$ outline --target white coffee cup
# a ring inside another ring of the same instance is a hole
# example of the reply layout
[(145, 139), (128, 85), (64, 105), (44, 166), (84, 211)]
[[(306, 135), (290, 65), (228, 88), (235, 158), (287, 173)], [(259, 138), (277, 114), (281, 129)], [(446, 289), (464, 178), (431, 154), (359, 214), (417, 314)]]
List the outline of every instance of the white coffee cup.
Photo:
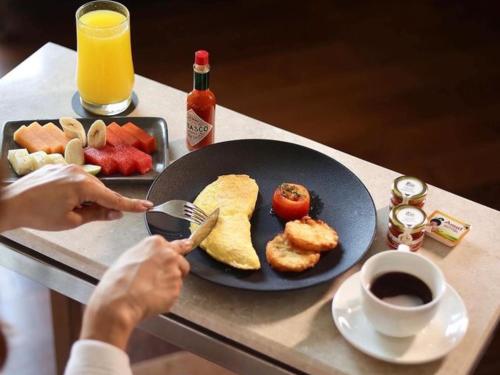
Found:
[[(446, 289), (446, 282), (440, 269), (433, 263), (419, 254), (402, 250), (388, 250), (370, 257), (362, 267), (361, 272), (362, 307), (367, 318), (377, 331), (388, 336), (399, 337), (405, 337), (414, 335), (424, 328), (435, 315)], [(375, 296), (370, 290), (371, 283), (379, 276), (390, 272), (404, 272), (419, 278), (430, 288), (433, 297), (431, 301), (422, 305), (407, 307), (389, 303)]]

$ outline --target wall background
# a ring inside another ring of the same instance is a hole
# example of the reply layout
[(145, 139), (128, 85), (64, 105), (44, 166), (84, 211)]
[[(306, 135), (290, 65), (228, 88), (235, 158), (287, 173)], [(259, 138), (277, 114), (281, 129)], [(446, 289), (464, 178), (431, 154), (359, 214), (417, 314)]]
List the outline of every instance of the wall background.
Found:
[[(500, 210), (500, 175), (499, 171), (500, 125), (498, 113), (500, 106), (500, 49), (497, 44), (500, 37), (499, 4), (493, 1), (448, 1), (442, 0), (411, 2), (389, 1), (359, 2), (345, 1), (296, 1), (256, 0), (251, 2), (222, 0), (206, 1), (185, 0), (147, 1), (125, 1), (131, 12), (135, 68), (137, 73), (185, 91), (191, 90), (191, 67), (194, 49), (204, 48), (212, 52), (212, 87), (217, 95), (219, 104), (313, 139), (372, 162), (408, 174), (415, 175), (430, 183)], [(0, 0), (0, 75), (5, 73), (48, 40), (76, 49), (74, 13), (81, 1)]]

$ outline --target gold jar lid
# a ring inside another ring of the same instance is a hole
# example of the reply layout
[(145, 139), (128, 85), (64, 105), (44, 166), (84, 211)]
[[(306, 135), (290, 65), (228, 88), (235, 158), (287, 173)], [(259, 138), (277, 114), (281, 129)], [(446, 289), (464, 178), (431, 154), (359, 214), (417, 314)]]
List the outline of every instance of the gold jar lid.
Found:
[(393, 194), (403, 200), (417, 199), (424, 198), (427, 194), (428, 188), (426, 183), (419, 179), (415, 177), (409, 176), (400, 176), (393, 181), (392, 190)]
[(391, 209), (389, 216), (389, 220), (391, 224), (395, 226), (403, 232), (415, 233), (421, 231), (427, 224), (427, 216), (425, 212), (421, 209), (417, 207), (410, 205), (398, 205)]

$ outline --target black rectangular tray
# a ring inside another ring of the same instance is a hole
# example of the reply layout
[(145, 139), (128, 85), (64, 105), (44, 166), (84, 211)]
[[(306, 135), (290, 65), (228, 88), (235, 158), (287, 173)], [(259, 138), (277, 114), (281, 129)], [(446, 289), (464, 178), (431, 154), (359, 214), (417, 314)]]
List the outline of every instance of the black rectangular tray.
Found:
[[(132, 122), (156, 138), (157, 146), (157, 150), (151, 155), (153, 159), (153, 169), (145, 175), (136, 174), (129, 176), (114, 175), (108, 176), (100, 175), (96, 176), (104, 182), (150, 182), (168, 166), (169, 159), (168, 154), (168, 130), (166, 121), (162, 118), (158, 117), (104, 117), (102, 119), (106, 125), (115, 122), (121, 126), (128, 122)], [(49, 122), (52, 122), (60, 127), (58, 119), (33, 119), (31, 120), (11, 121), (4, 123), (1, 151), (2, 163), (6, 164), (4, 182), (9, 183), (16, 181), (20, 177), (15, 173), (7, 159), (8, 150), (22, 148), (13, 140), (13, 135), (16, 130), (23, 125), (28, 125), (35, 121), (43, 125)], [(82, 124), (87, 132), (96, 118), (77, 118)]]

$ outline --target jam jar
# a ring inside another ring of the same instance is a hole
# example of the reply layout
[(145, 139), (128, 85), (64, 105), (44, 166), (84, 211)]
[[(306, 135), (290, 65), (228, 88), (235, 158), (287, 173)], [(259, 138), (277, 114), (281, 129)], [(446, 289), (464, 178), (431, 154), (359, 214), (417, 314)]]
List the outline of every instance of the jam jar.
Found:
[(427, 221), (427, 217), (424, 211), (420, 208), (410, 205), (399, 205), (393, 208), (392, 208), (389, 214), (389, 227), (387, 235), (388, 243), (391, 248), (396, 249), (400, 245), (408, 245), (411, 251), (417, 251), (421, 246), (423, 242)]
[(406, 204), (421, 208), (423, 207), (427, 194), (428, 189), (426, 183), (417, 178), (409, 176), (400, 176), (394, 180), (392, 185), (391, 208), (401, 204)]

